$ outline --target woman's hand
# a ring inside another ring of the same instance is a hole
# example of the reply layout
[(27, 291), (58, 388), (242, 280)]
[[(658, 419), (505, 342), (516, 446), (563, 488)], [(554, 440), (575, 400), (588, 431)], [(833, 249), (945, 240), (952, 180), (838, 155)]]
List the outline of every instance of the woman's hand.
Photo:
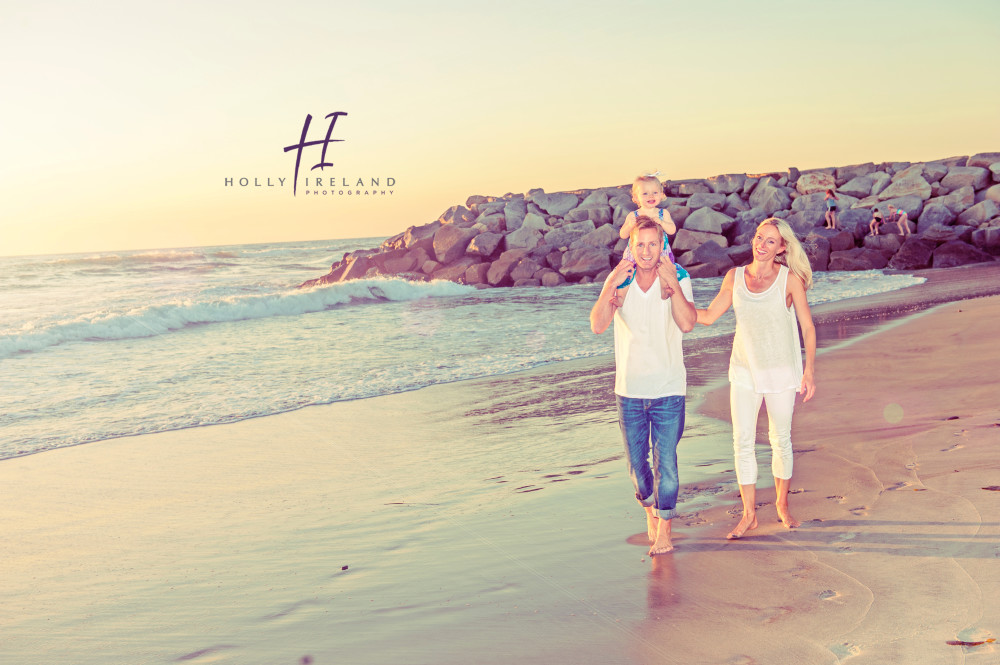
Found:
[(812, 370), (809, 369), (803, 372), (803, 377), (799, 392), (803, 394), (803, 402), (809, 401), (815, 393), (816, 387)]

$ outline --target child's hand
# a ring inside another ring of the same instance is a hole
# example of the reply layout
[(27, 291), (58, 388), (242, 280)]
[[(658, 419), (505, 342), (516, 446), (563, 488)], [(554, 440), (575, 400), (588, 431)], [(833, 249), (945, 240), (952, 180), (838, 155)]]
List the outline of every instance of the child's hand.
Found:
[(610, 281), (616, 288), (626, 281), (627, 278), (633, 274), (634, 270), (634, 264), (630, 261), (626, 259), (622, 259), (618, 265), (613, 269)]

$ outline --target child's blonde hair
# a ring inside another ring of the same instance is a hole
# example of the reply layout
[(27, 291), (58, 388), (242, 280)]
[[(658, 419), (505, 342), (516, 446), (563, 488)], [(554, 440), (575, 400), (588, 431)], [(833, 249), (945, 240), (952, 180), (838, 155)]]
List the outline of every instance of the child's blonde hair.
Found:
[(813, 285), (811, 266), (803, 248), (790, 225), (783, 219), (771, 217), (761, 222), (757, 230), (768, 224), (776, 228), (781, 236), (786, 251), (774, 257), (777, 263), (786, 265), (790, 270), (802, 280), (805, 289), (808, 290)]
[(638, 204), (636, 197), (636, 189), (644, 183), (656, 183), (662, 193), (663, 187), (662, 183), (659, 179), (658, 172), (653, 174), (643, 174), (638, 176), (634, 181), (631, 188), (632, 201)]

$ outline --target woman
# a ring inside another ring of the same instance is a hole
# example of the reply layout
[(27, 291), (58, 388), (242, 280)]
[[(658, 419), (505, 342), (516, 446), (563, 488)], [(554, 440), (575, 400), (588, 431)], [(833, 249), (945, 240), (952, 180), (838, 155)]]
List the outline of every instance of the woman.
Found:
[[(729, 371), (736, 468), (743, 507), (742, 520), (726, 537), (735, 540), (757, 526), (755, 510), (757, 467), (755, 455), (756, 421), (762, 401), (766, 401), (778, 516), (787, 529), (801, 525), (789, 512), (788, 493), (792, 471), (791, 421), (796, 392), (802, 393), (806, 402), (814, 395), (815, 330), (805, 293), (812, 283), (812, 270), (803, 249), (790, 226), (783, 219), (771, 218), (759, 224), (753, 242), (753, 261), (748, 266), (731, 269), (725, 277), (719, 292), (708, 308), (697, 310), (699, 324), (710, 325), (733, 305), (737, 322)], [(805, 343), (806, 359), (803, 367), (796, 317)]]

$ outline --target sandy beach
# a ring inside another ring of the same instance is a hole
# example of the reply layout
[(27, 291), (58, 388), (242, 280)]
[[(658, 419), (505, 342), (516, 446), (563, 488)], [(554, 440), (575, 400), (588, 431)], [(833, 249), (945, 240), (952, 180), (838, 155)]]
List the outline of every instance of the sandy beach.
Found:
[[(527, 372), (324, 406), (235, 423), (106, 441), (0, 461), (3, 577), (0, 581), (0, 661), (7, 663), (540, 663), (919, 664), (1000, 662), (1000, 610), (1000, 423), (995, 332), (1000, 308), (1000, 266), (922, 272), (930, 281), (901, 291), (815, 307), (821, 344), (815, 399), (795, 411), (792, 510), (804, 525), (788, 532), (776, 521), (765, 477), (758, 487), (760, 526), (738, 542), (724, 539), (738, 517), (738, 495), (731, 463), (725, 365), (729, 345), (717, 341), (691, 351), (689, 412), (696, 413), (679, 451), (694, 471), (684, 478), (675, 554), (649, 559), (642, 515), (630, 496), (611, 393), (609, 358), (561, 363)], [(532, 451), (539, 445), (556, 447), (571, 464), (539, 465)]]

